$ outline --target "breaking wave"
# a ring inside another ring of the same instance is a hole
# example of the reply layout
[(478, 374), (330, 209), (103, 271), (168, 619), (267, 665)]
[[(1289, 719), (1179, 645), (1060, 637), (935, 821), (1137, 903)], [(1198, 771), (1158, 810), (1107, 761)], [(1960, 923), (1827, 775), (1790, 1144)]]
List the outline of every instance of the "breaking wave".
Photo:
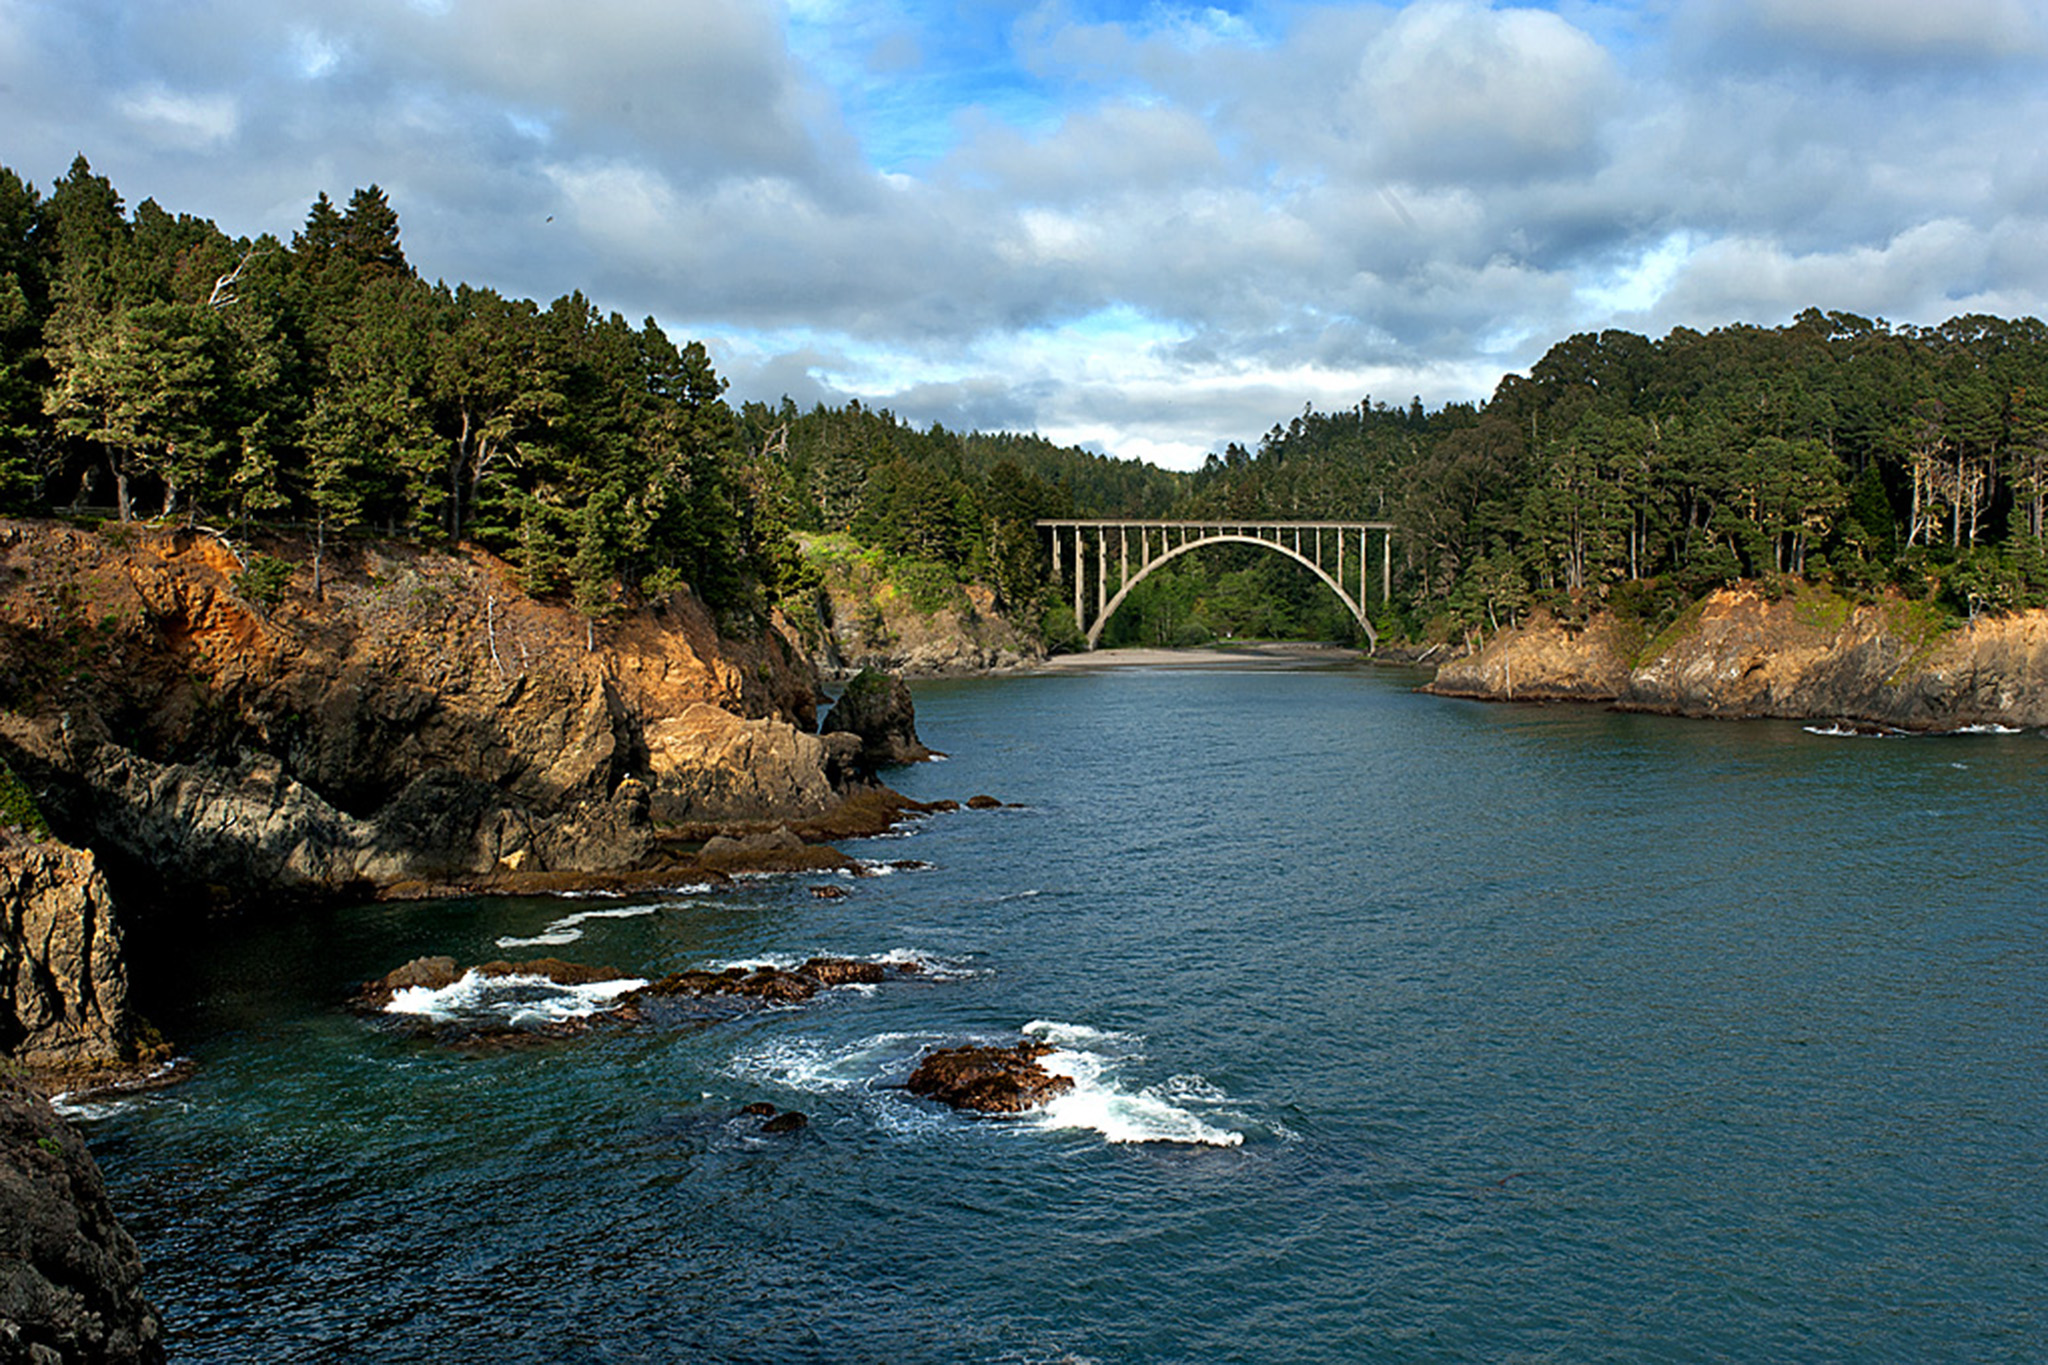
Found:
[(1038, 1125), (1047, 1129), (1091, 1129), (1112, 1144), (1163, 1143), (1234, 1147), (1244, 1143), (1244, 1132), (1205, 1121), (1196, 1109), (1214, 1112), (1228, 1097), (1199, 1074), (1175, 1075), (1159, 1086), (1126, 1087), (1118, 1078), (1120, 1063), (1137, 1058), (1139, 1040), (1131, 1035), (1054, 1021), (1034, 1020), (1022, 1030), (1056, 1049), (1041, 1060), (1047, 1070), (1073, 1078), (1073, 1088), (1049, 1102), (1037, 1115)]
[(440, 1023), (488, 1023), (516, 1028), (539, 1027), (592, 1016), (609, 1008), (622, 996), (649, 983), (641, 978), (622, 978), (568, 986), (537, 975), (484, 976), (472, 969), (452, 984), (438, 989), (416, 986), (396, 991), (384, 1011)]
[[(1128, 1087), (1118, 1076), (1123, 1064), (1142, 1058), (1142, 1040), (1133, 1035), (1038, 1019), (1022, 1030), (1056, 1049), (1041, 1060), (1048, 1070), (1071, 1077), (1074, 1088), (1019, 1121), (1026, 1131), (1090, 1131), (1112, 1144), (1156, 1143), (1226, 1147), (1242, 1146), (1246, 1134), (1224, 1122), (1243, 1120), (1225, 1109), (1229, 1099), (1219, 1087), (1196, 1074), (1178, 1074), (1155, 1086)], [(919, 1056), (933, 1048), (960, 1044), (960, 1035), (925, 1031), (881, 1033), (837, 1046), (812, 1039), (783, 1039), (767, 1043), (733, 1059), (731, 1074), (741, 1079), (811, 1094), (863, 1096), (875, 1125), (898, 1135), (929, 1136), (958, 1131), (963, 1120), (930, 1104), (905, 1098), (896, 1092)]]

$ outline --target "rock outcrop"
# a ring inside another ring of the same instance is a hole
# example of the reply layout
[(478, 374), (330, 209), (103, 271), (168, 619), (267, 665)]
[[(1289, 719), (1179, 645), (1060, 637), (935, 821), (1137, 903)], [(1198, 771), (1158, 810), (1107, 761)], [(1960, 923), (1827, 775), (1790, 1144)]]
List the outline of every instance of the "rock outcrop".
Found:
[[(117, 527), (91, 532), (52, 522), (0, 521), (0, 757), (13, 761), (60, 835), (96, 850), (109, 877), (234, 901), (286, 893), (348, 892), (497, 875), (621, 871), (645, 862), (671, 826), (826, 819), (848, 795), (863, 791), (854, 738), (811, 735), (818, 697), (815, 671), (771, 630), (745, 639), (720, 634), (703, 605), (684, 592), (601, 625), (521, 592), (506, 566), (486, 555), (377, 545), (327, 550), (317, 597), (309, 564), (298, 564), (281, 599), (264, 605), (245, 594), (237, 551), (202, 531)], [(309, 547), (278, 543), (272, 550), (310, 560)]]
[(1014, 1114), (1039, 1106), (1073, 1087), (1073, 1078), (1045, 1070), (1039, 1059), (1055, 1050), (1047, 1043), (1027, 1040), (1008, 1048), (984, 1045), (972, 1045), (934, 1051), (923, 1058), (906, 1081), (906, 1090), (953, 1107), (976, 1112)]
[(1493, 638), (1476, 654), (1444, 664), (1427, 690), (1442, 695), (1502, 700), (1575, 700), (1607, 702), (1626, 709), (1699, 717), (1821, 719), (1915, 730), (1947, 730), (1973, 725), (2048, 726), (2048, 612), (2030, 612), (1951, 625), (1926, 604), (1893, 599), (1857, 604), (1813, 584), (1771, 598), (1751, 583), (1712, 592), (1652, 642), (1640, 642), (1604, 612), (1579, 629), (1567, 629), (1545, 616)]
[(0, 1072), (0, 1362), (45, 1365), (92, 1362), (96, 1365), (143, 1365), (164, 1360), (161, 1320), (142, 1293), (142, 1264), (135, 1242), (114, 1216), (98, 1169), (77, 1133), (20, 1080)]
[(136, 1024), (130, 1010), (122, 941), (110, 894), (91, 853), (19, 828), (0, 827), (0, 1054), (39, 1071), (85, 1073), (130, 1065), (137, 1061)]
[(869, 668), (913, 677), (992, 672), (1026, 666), (1044, 659), (1044, 646), (1007, 617), (991, 589), (981, 585), (923, 585), (915, 590), (848, 544), (843, 552), (835, 552), (828, 537), (808, 540), (810, 563), (821, 572), (822, 585), (814, 611), (783, 622), (791, 638), (802, 641), (819, 671), (839, 677)]
[(827, 738), (849, 734), (859, 740), (859, 761), (870, 769), (930, 760), (935, 754), (917, 738), (913, 699), (902, 678), (873, 669), (862, 669), (849, 682), (822, 722), (821, 731)]

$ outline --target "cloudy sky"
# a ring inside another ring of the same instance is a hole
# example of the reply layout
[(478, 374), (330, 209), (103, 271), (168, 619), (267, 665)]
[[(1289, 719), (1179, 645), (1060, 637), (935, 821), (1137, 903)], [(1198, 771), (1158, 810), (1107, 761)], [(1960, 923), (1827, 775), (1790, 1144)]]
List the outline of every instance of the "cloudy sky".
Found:
[(407, 254), (423, 274), (545, 300), (571, 290), (709, 345), (736, 398), (866, 401), (958, 429), (1021, 429), (1182, 468), (1314, 405), (1476, 399), (1575, 330), (1783, 322), (1807, 305), (1930, 324), (1962, 312), (2048, 312), (2048, 0), (1573, 0), (1528, 7), (1463, 0), (1344, 4), (1054, 0), (0, 0), (0, 161), (45, 189), (80, 151), (128, 198), (211, 217), (233, 235), (295, 231), (315, 194), (379, 183), (400, 213)]

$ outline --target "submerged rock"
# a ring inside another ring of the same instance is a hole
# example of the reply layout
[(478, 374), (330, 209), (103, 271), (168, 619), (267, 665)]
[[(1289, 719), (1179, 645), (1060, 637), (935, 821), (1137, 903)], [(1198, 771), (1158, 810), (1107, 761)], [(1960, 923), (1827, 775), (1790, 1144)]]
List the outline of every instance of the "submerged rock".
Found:
[(908, 1091), (960, 1109), (985, 1113), (1018, 1113), (1039, 1106), (1074, 1086), (1072, 1078), (1047, 1071), (1037, 1060), (1055, 1050), (1047, 1043), (1026, 1040), (1010, 1048), (986, 1045), (963, 1046), (932, 1052), (922, 1060), (905, 1083)]
[(796, 1111), (786, 1111), (768, 1119), (761, 1126), (762, 1133), (779, 1134), (795, 1132), (807, 1126), (808, 1121), (806, 1115)]
[(165, 1360), (161, 1320), (142, 1293), (142, 1263), (134, 1240), (114, 1216), (100, 1172), (78, 1134), (18, 1078), (0, 1072), (0, 1361), (56, 1365), (60, 1362), (152, 1363)]

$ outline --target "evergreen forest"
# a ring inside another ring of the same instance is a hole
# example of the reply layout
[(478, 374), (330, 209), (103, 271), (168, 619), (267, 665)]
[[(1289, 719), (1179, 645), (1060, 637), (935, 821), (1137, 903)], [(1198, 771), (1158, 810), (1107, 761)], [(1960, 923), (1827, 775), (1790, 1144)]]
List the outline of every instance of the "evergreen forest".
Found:
[[(1074, 618), (1053, 583), (1040, 517), (1391, 520), (1396, 572), (1381, 634), (1436, 640), (1509, 626), (1539, 605), (1571, 620), (1603, 605), (1661, 621), (1710, 588), (1748, 578), (1772, 590), (1814, 579), (1856, 596), (1897, 590), (1957, 616), (2048, 605), (2048, 329), (2036, 320), (1965, 316), (1930, 329), (1811, 309), (1781, 328), (1741, 325), (1648, 338), (1619, 330), (1569, 337), (1482, 403), (1306, 409), (1247, 448), (1233, 440), (1188, 475), (1020, 435), (915, 427), (878, 408), (731, 404), (704, 348), (570, 294), (546, 304), (421, 278), (405, 258), (397, 212), (377, 186), (314, 201), (293, 240), (231, 238), (208, 220), (124, 200), (81, 156), (46, 192), (0, 167), (0, 511), (119, 519), (145, 517), (291, 535), (316, 558), (337, 539), (370, 535), (485, 547), (507, 558), (533, 593), (561, 596), (595, 618), (686, 584), (732, 621), (816, 594), (815, 544), (850, 544), (925, 582), (986, 584), (1001, 608), (1059, 645), (1075, 642)], [(1137, 589), (1104, 642), (1186, 644), (1223, 635), (1348, 638), (1356, 626), (1314, 578), (1273, 554), (1221, 548), (1176, 560)]]

